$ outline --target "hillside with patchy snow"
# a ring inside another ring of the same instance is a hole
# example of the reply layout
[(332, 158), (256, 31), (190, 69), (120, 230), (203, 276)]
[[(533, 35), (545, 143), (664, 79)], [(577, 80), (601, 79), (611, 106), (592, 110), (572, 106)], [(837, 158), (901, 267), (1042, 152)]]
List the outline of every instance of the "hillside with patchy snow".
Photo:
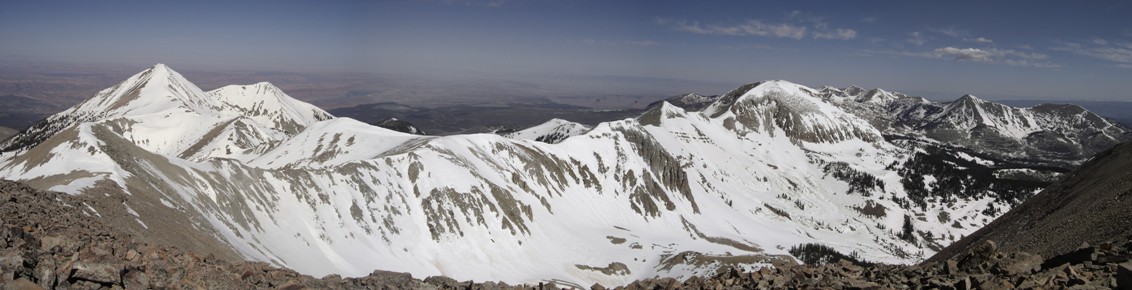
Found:
[[(986, 223), (1044, 184), (1030, 180), (1025, 167), (997, 167), (1010, 161), (979, 155), (961, 155), (919, 142), (885, 139), (892, 126), (882, 128), (823, 97), (822, 91), (783, 81), (756, 82), (715, 98), (698, 112), (661, 102), (640, 117), (586, 127), (559, 119), (506, 137), (491, 134), (426, 136), (398, 132), (331, 115), (313, 106), (291, 98), (270, 84), (229, 86), (206, 93), (164, 65), (157, 65), (5, 141), (0, 148), (0, 177), (22, 181), (39, 188), (107, 198), (107, 202), (89, 206), (92, 212), (139, 236), (204, 252), (228, 249), (247, 259), (269, 262), (317, 276), (334, 273), (349, 276), (365, 275), (376, 269), (468, 279), (514, 282), (560, 281), (559, 285), (621, 285), (637, 279), (658, 276), (686, 278), (730, 265), (752, 268), (796, 262), (786, 249), (800, 244), (820, 243), (867, 260), (891, 263), (915, 262)], [(874, 96), (863, 99), (892, 102), (887, 96)]]

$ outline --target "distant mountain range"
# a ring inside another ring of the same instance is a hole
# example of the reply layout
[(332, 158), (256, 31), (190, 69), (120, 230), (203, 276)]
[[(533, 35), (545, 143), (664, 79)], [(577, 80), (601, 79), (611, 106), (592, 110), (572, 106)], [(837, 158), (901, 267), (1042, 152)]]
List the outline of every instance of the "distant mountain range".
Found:
[(1064, 100), (1001, 100), (1000, 103), (1012, 106), (1021, 107), (1029, 107), (1044, 104), (1069, 104), (1078, 105), (1095, 113), (1115, 120), (1122, 123), (1127, 126), (1132, 126), (1132, 101), (1110, 101)]
[(465, 279), (522, 282), (555, 281), (562, 285), (621, 285), (641, 278), (703, 275), (729, 265), (749, 269), (797, 262), (789, 247), (815, 243), (871, 261), (905, 264), (919, 261), (986, 224), (1100, 151), (1131, 139), (1129, 128), (1075, 106), (1010, 107), (968, 96), (940, 104), (880, 89), (806, 87), (785, 81), (756, 81), (715, 97), (687, 95), (655, 104), (637, 117), (585, 125), (559, 119), (512, 133), (429, 136), (403, 133), (332, 114), (292, 98), (270, 83), (229, 86), (206, 92), (160, 63), (0, 143), (0, 177), (99, 200), (82, 210), (150, 242), (173, 245), (201, 253), (263, 261), (320, 277), (330, 273), (356, 277), (379, 269)]

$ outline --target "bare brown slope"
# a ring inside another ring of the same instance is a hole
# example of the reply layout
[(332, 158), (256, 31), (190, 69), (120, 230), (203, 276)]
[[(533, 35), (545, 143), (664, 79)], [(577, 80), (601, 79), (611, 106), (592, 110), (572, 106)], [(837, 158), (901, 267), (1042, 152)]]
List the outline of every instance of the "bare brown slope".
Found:
[(943, 261), (987, 240), (997, 241), (1003, 251), (1024, 251), (1049, 257), (1072, 251), (1084, 243), (1096, 244), (1103, 241), (1132, 234), (1132, 142), (1125, 142), (1097, 155), (1074, 172), (1018, 206), (978, 231), (954, 243), (930, 258), (928, 262)]

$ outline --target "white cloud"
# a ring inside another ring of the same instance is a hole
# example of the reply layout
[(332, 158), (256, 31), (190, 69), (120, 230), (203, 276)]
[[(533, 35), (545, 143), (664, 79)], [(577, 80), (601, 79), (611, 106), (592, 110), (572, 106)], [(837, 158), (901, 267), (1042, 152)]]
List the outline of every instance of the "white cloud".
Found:
[(999, 63), (1014, 66), (1054, 68), (1061, 66), (1048, 61), (1049, 56), (1041, 53), (1029, 52), (1006, 49), (986, 48), (966, 48), (945, 47), (935, 49), (923, 55), (935, 58), (951, 59), (957, 61), (965, 61), (995, 63)]
[(1100, 38), (1096, 38), (1084, 43), (1070, 42), (1064, 43), (1052, 49), (1070, 52), (1078, 55), (1090, 57), (1110, 62), (1116, 67), (1125, 68), (1132, 68), (1132, 42), (1111, 41)]
[(994, 41), (988, 38), (980, 37), (976, 37), (978, 38), (965, 38), (963, 39), (964, 41), (980, 43), (988, 43), (986, 44), (994, 43)]
[(690, 33), (714, 35), (751, 36), (789, 38), (801, 40), (808, 37), (815, 39), (847, 40), (856, 38), (858, 34), (856, 30), (845, 28), (832, 28), (823, 18), (799, 11), (791, 11), (785, 15), (786, 22), (776, 23), (753, 19), (737, 23), (725, 24), (716, 23), (702, 24), (698, 21), (676, 20), (664, 18), (657, 18), (656, 22), (661, 25), (668, 26), (675, 30)]
[(975, 61), (988, 62), (992, 60), (992, 55), (988, 51), (976, 48), (962, 48), (947, 47), (943, 48), (938, 48), (932, 51), (930, 54), (938, 58), (950, 58), (961, 61)]
[(743, 23), (732, 25), (726, 25), (712, 24), (702, 25), (697, 22), (677, 21), (673, 26), (675, 30), (700, 34), (727, 35), (739, 35), (764, 36), (801, 39), (805, 36), (807, 27), (803, 26), (783, 23), (764, 23), (758, 20), (749, 20)]
[(916, 57), (938, 59), (944, 59), (962, 62), (975, 62), (993, 64), (1001, 64), (1013, 66), (1044, 68), (1058, 68), (1061, 66), (1048, 60), (1050, 56), (1039, 53), (1006, 49), (988, 48), (970, 48), (943, 47), (925, 51), (877, 51), (873, 50), (861, 51), (866, 54), (899, 56), (906, 57)]
[(857, 34), (856, 30), (839, 28), (834, 31), (821, 31), (813, 33), (813, 38), (818, 39), (827, 39), (846, 40), (855, 38)]

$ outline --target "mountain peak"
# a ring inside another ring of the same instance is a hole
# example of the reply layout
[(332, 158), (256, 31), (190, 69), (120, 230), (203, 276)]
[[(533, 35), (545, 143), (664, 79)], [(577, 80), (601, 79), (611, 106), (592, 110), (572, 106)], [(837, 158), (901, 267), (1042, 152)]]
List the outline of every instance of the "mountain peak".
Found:
[(668, 102), (669, 101), (660, 101), (660, 103), (650, 107), (651, 108), (636, 119), (643, 125), (648, 125), (659, 126), (664, 119), (686, 117), (686, 111), (681, 107)]
[(282, 90), (273, 84), (273, 83), (265, 81), (261, 81), (251, 85), (249, 85), (255, 88), (263, 89)]
[(874, 88), (857, 97), (857, 102), (869, 102), (873, 103), (886, 104), (890, 102), (899, 98), (895, 95), (889, 92), (879, 88)]
[(306, 126), (315, 122), (332, 118), (330, 114), (321, 109), (307, 103), (294, 99), (269, 82), (259, 82), (251, 85), (230, 85), (208, 92), (208, 96), (224, 104), (226, 108), (231, 110), (238, 114), (252, 119), (266, 126), (279, 129), (289, 133), (296, 133)]
[(110, 88), (101, 91), (93, 97), (64, 112), (66, 114), (75, 114), (98, 118), (115, 116), (138, 115), (155, 113), (170, 110), (181, 110), (185, 109), (200, 112), (206, 112), (218, 107), (218, 104), (206, 97), (203, 91), (180, 74), (163, 64), (159, 63), (138, 73)]
[(530, 140), (552, 144), (561, 142), (566, 139), (575, 136), (584, 134), (592, 128), (585, 125), (558, 118), (554, 118), (534, 127), (502, 135), (505, 137), (513, 139)]
[(740, 131), (747, 130), (767, 132), (783, 132), (791, 139), (813, 143), (830, 143), (853, 139), (858, 139), (870, 142), (882, 140), (880, 133), (866, 122), (824, 101), (818, 96), (819, 92), (810, 88), (786, 81), (772, 80), (745, 85), (730, 92), (703, 111), (711, 118), (725, 118), (725, 122), (734, 122), (743, 125)]
[(147, 80), (163, 80), (168, 81), (171, 83), (190, 83), (182, 75), (164, 64), (159, 63), (139, 73), (140, 74), (148, 75), (148, 78), (144, 78)]
[(965, 94), (956, 101), (965, 102), (970, 102), (981, 103), (986, 102), (986, 101), (975, 96), (970, 94)]
[(205, 96), (205, 93), (178, 73), (163, 64), (158, 63), (104, 90), (76, 105), (35, 124), (24, 133), (14, 137), (13, 140), (0, 145), (6, 151), (25, 149), (37, 145), (56, 133), (80, 123), (123, 117), (132, 117), (177, 112), (192, 112), (203, 115), (213, 113), (222, 106), (217, 102)]
[(842, 90), (842, 91), (847, 94), (853, 96), (859, 95), (865, 92), (866, 90), (858, 86), (854, 85), (851, 85)]
[(710, 105), (720, 97), (718, 95), (712, 96), (706, 96), (694, 93), (689, 93), (687, 94), (679, 95), (651, 103), (646, 107), (646, 111), (663, 103), (679, 107), (687, 111), (699, 111)]

